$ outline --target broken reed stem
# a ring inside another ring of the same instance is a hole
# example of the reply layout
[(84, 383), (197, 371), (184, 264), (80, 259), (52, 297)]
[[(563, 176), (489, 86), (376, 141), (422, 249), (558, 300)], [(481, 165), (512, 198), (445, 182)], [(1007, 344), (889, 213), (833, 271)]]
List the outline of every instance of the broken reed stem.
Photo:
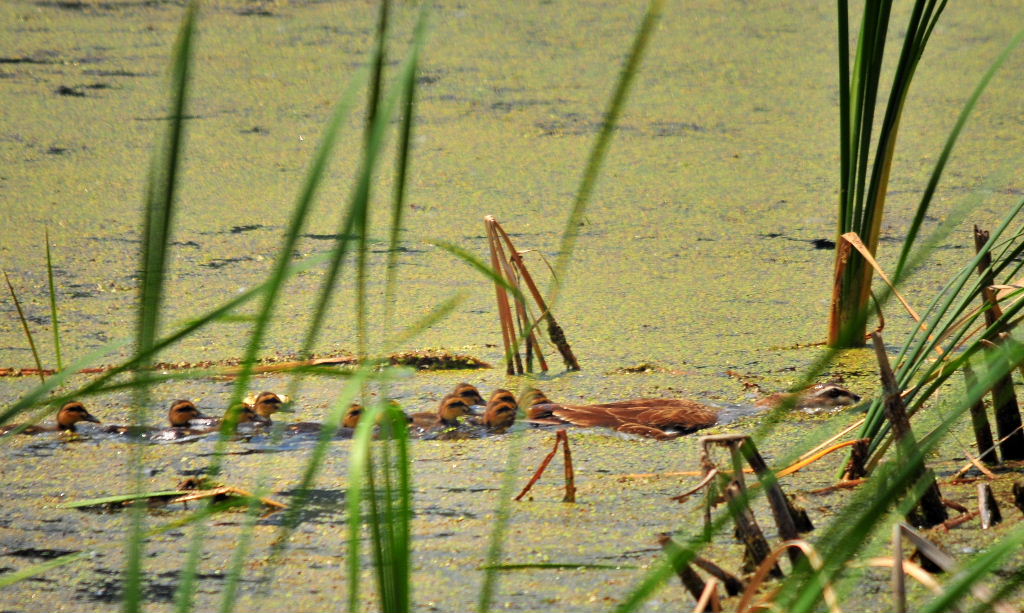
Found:
[(977, 483), (978, 498), (978, 502), (981, 518), (981, 527), (986, 530), (1002, 522), (1002, 516), (999, 507), (992, 491), (991, 486), (987, 483)]
[(891, 368), (881, 335), (873, 332), (871, 335), (880, 371), (885, 396), (884, 407), (886, 416), (892, 425), (893, 436), (897, 446), (897, 450), (904, 458), (913, 460), (916, 465), (914, 469), (919, 479), (931, 480), (908, 517), (913, 523), (927, 527), (939, 525), (948, 519), (938, 486), (933, 474), (927, 471), (913, 435), (906, 409), (894, 374)]
[[(970, 408), (971, 419), (980, 461), (992, 465), (998, 464), (999, 460), (996, 451), (990, 424), (988, 418), (983, 399), (979, 398)], [(963, 366), (963, 373), (967, 390), (974, 388), (978, 382), (976, 374), (970, 364), (966, 363)]]
[(565, 336), (563, 329), (559, 326), (526, 267), (520, 252), (515, 248), (509, 236), (498, 222), (492, 216), (486, 218), (492, 224), (495, 230), (502, 238), (510, 251), (512, 263), (517, 267), (521, 274), (523, 280), (531, 294), (548, 326), (548, 333), (551, 340), (558, 349), (568, 370), (579, 371), (580, 366)]
[(574, 482), (574, 471), (571, 452), (567, 435), (567, 431), (563, 429), (556, 432), (556, 441), (561, 440), (563, 448), (564, 456), (565, 492), (563, 502), (572, 503), (576, 503), (576, 488)]
[[(690, 593), (696, 601), (700, 602), (705, 589), (705, 583), (698, 573), (691, 568), (688, 564), (680, 561), (680, 553), (681, 549), (677, 543), (667, 534), (663, 534), (658, 537), (659, 544), (668, 558), (681, 582)], [(699, 608), (694, 611), (706, 611), (706, 608)]]
[[(768, 467), (753, 441), (748, 436), (738, 446), (738, 450), (746, 459), (757, 475), (759, 480), (765, 488), (775, 522), (782, 539), (787, 541), (799, 538), (789, 501), (779, 485), (775, 475), (771, 473)], [(796, 564), (802, 556), (799, 548), (789, 548), (789, 553), (791, 561)]]
[(903, 543), (902, 545), (903, 530), (901, 525), (898, 523), (893, 526), (892, 543), (893, 558), (895, 562), (892, 567), (891, 582), (893, 594), (894, 613), (906, 613), (906, 595), (905, 576), (902, 564), (903, 560)]
[(560, 444), (562, 445), (565, 465), (565, 495), (562, 502), (575, 502), (576, 488), (574, 482), (574, 472), (566, 429), (556, 431), (554, 444), (551, 451), (547, 454), (534, 474), (520, 493), (513, 500), (520, 501), (532, 488), (542, 475), (556, 454)]
[[(1012, 377), (1008, 374), (998, 380), (991, 390), (998, 436), (1007, 439), (1000, 446), (1000, 454), (1003, 460), (1017, 460), (1024, 459), (1024, 431), (1010, 437), (1010, 434), (1023, 424), (1014, 390)], [(974, 240), (977, 253), (981, 254), (977, 267), (982, 286), (981, 293), (983, 305), (987, 306), (983, 314), (988, 327), (994, 326), (1002, 314), (1002, 310), (997, 302), (995, 293), (991, 287), (994, 282), (990, 254), (986, 252), (982, 253), (984, 246), (989, 240), (989, 232), (974, 226)], [(993, 366), (1006, 360), (998, 349), (985, 348), (985, 352)], [(997, 343), (1007, 334), (1009, 330), (997, 330), (996, 336), (990, 340)]]
[[(506, 289), (496, 279), (495, 284), (496, 298), (502, 331), (502, 337), (505, 353), (507, 374), (512, 375), (523, 374), (523, 366), (520, 359), (508, 297)], [(488, 216), (485, 220), (489, 243), (492, 268), (496, 274), (502, 275), (502, 268), (501, 263), (504, 257), (494, 226), (495, 222), (493, 218)]]

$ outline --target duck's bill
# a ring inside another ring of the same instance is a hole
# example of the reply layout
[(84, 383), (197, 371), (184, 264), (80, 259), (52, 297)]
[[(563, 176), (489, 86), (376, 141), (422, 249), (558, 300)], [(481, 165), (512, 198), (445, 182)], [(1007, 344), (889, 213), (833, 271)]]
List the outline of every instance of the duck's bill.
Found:
[(91, 414), (87, 414), (82, 420), (98, 424), (102, 422), (97, 418)]

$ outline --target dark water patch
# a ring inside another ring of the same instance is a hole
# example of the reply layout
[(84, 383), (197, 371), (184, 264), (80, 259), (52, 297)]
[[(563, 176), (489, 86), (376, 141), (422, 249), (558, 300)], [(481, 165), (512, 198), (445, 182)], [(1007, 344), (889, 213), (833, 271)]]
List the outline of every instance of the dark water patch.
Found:
[[(169, 121), (175, 118), (171, 116), (160, 116), (158, 117), (134, 117), (133, 120), (138, 121)], [(189, 120), (202, 119), (205, 117), (200, 115), (186, 114), (181, 117), (182, 120)]]
[(100, 242), (106, 242), (123, 243), (137, 245), (141, 244), (141, 239), (124, 237), (124, 236), (91, 236), (86, 238), (89, 240)]
[(416, 515), (424, 515), (437, 516), (451, 518), (459, 518), (476, 519), (477, 515), (471, 512), (458, 510), (453, 508), (445, 508), (438, 505), (428, 505), (414, 511)]
[(90, 69), (82, 71), (82, 74), (91, 76), (106, 77), (146, 77), (157, 76), (153, 73), (146, 73), (123, 70), (111, 70)]
[(538, 99), (528, 99), (524, 100), (505, 100), (492, 103), (489, 107), (494, 111), (509, 112), (537, 106), (559, 106), (568, 104), (568, 101), (557, 99), (552, 100)]
[[(403, 246), (397, 246), (394, 251), (398, 253), (424, 253), (427, 251), (423, 249), (412, 248)], [(370, 251), (373, 253), (380, 254), (389, 253), (392, 249), (375, 249)]]
[[(344, 490), (311, 488), (306, 490), (301, 510), (298, 510), (298, 523), (336, 524), (341, 525), (348, 523), (345, 516), (346, 504), (346, 494)], [(287, 513), (275, 513), (260, 523), (264, 525), (282, 525)], [(281, 491), (279, 495), (289, 497), (294, 505), (301, 491), (297, 489)]]
[(262, 135), (269, 134), (269, 130), (261, 126), (254, 126), (247, 129), (243, 129), (238, 132), (245, 134), (257, 134)]
[(234, 11), (234, 14), (241, 16), (272, 17), (278, 17), (279, 15), (264, 7), (246, 7)]
[[(123, 582), (118, 579), (105, 579), (94, 582), (86, 582), (80, 587), (76, 589), (76, 593), (81, 597), (93, 602), (112, 603), (120, 603), (123, 599)], [(164, 602), (169, 603), (174, 601), (174, 596), (177, 589), (177, 582), (172, 583), (160, 582), (152, 580), (145, 580), (143, 587), (143, 596), (145, 600), (153, 602)]]
[[(603, 128), (606, 122), (591, 119), (579, 113), (564, 113), (559, 119), (534, 123), (541, 130), (543, 136), (569, 136), (592, 135), (599, 133)], [(636, 128), (630, 126), (616, 125), (614, 129), (617, 132), (636, 132)]]
[(199, 264), (199, 266), (214, 269), (220, 269), (232, 264), (249, 261), (253, 261), (253, 258), (249, 256), (239, 256), (241, 257), (221, 258), (217, 258), (204, 263)]
[(28, 57), (21, 56), (23, 57), (0, 57), (0, 64), (51, 64), (55, 63), (53, 60), (47, 59)]
[(49, 155), (63, 155), (70, 152), (70, 148), (63, 147), (57, 146), (50, 146), (45, 153)]
[(190, 240), (185, 241), (172, 241), (171, 244), (175, 246), (188, 247), (195, 248), (199, 248), (202, 246), (198, 242)]
[(300, 235), (305, 238), (309, 238), (315, 240), (340, 240), (344, 238), (351, 240), (358, 238), (358, 235), (350, 234), (352, 235), (334, 234), (319, 234), (308, 233)]
[(484, 486), (473, 486), (471, 487), (442, 487), (438, 489), (454, 493), (476, 493), (488, 491), (497, 491), (501, 488)]
[(650, 126), (653, 136), (660, 137), (672, 137), (681, 136), (688, 133), (704, 133), (709, 132), (707, 128), (698, 124), (686, 122), (660, 121), (662, 122), (652, 122)]
[(62, 85), (57, 88), (54, 91), (55, 94), (68, 97), (86, 97), (86, 93), (79, 88)]
[(259, 224), (252, 224), (250, 225), (234, 226), (228, 231), (232, 234), (239, 234), (261, 229), (264, 229), (266, 226)]
[(9, 552), (3, 555), (21, 558), (27, 558), (49, 560), (76, 553), (79, 550), (68, 550), (28, 547)]
[(417, 78), (417, 85), (431, 85), (436, 83), (440, 81), (442, 77), (439, 73), (430, 73), (426, 74), (420, 74)]
[(825, 238), (806, 239), (789, 236), (782, 233), (773, 232), (761, 233), (756, 236), (763, 239), (769, 239), (782, 238), (788, 241), (806, 243), (810, 245), (815, 249), (820, 250), (830, 250), (835, 249), (835, 241)]

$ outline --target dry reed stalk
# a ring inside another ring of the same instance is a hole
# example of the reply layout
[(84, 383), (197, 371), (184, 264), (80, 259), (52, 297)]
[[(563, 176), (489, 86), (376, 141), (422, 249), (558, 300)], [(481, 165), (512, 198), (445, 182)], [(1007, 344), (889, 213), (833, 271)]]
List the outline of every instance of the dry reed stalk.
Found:
[[(778, 560), (783, 553), (792, 548), (799, 549), (809, 562), (813, 570), (820, 571), (823, 566), (822, 559), (810, 543), (801, 539), (785, 541), (773, 550), (769, 554), (758, 567), (753, 577), (748, 584), (736, 609), (737, 613), (749, 613), (758, 605), (752, 605), (752, 600), (772, 569), (777, 567)], [(826, 583), (822, 588), (824, 599), (831, 613), (841, 613), (837, 597), (831, 583)]]
[[(999, 463), (995, 448), (992, 432), (983, 400), (979, 396), (979, 400), (970, 407), (971, 421), (981, 462), (994, 465)], [(977, 385), (977, 378), (969, 363), (964, 363), (963, 372), (966, 388), (970, 390)]]
[(705, 588), (699, 598), (694, 609), (694, 613), (703, 613), (708, 610), (709, 605), (711, 611), (715, 613), (719, 613), (722, 609), (720, 600), (718, 596), (718, 587), (719, 583), (715, 579), (706, 583)]
[[(485, 220), (491, 252), (492, 267), (510, 283), (518, 287), (521, 280), (536, 304), (539, 314), (536, 319), (528, 316), (528, 306), (517, 301), (517, 312), (520, 316), (520, 336), (526, 340), (528, 350), (532, 348), (540, 350), (533, 330), (542, 319), (547, 325), (549, 338), (559, 351), (568, 370), (580, 370), (580, 366), (565, 336), (564, 331), (555, 319), (549, 307), (540, 292), (522, 257), (522, 253), (515, 247), (506, 231), (493, 216), (486, 216)], [(506, 320), (511, 324), (511, 307), (502, 305), (499, 297), (499, 309), (503, 314), (503, 327)], [(547, 365), (539, 354), (542, 370), (547, 370)], [(508, 309), (506, 318), (503, 309)], [(508, 252), (507, 258), (505, 252), (506, 247)]]
[(977, 483), (978, 497), (978, 502), (981, 518), (981, 523), (982, 529), (986, 530), (1002, 522), (1002, 516), (999, 507), (992, 491), (991, 486), (987, 483)]
[[(1003, 441), (1000, 445), (1000, 455), (1003, 461), (1024, 459), (1024, 432), (1017, 433), (1022, 424), (1020, 412), (1014, 390), (1012, 377), (1008, 374), (998, 380), (991, 390), (997, 431)], [(979, 260), (977, 266), (982, 285), (981, 296), (984, 305), (988, 307), (983, 313), (987, 327), (995, 325), (1003, 313), (996, 299), (996, 292), (990, 287), (994, 283), (990, 254), (986, 251)], [(989, 238), (989, 232), (974, 226), (974, 240), (977, 253), (981, 253)], [(998, 351), (984, 349), (993, 362), (1001, 359)], [(998, 330), (996, 340), (1000, 340), (1009, 334), (1009, 330), (1005, 329)]]
[[(885, 397), (884, 407), (886, 416), (892, 425), (893, 435), (898, 450), (907, 458), (915, 458), (919, 453), (895, 376), (891, 368), (881, 335), (873, 332), (871, 335), (880, 371)], [(916, 524), (928, 527), (940, 524), (948, 519), (939, 489), (933, 474), (927, 473), (923, 460), (917, 457), (914, 468), (920, 478), (928, 478), (930, 482), (922, 494), (920, 499), (908, 516)]]
[(551, 451), (547, 454), (534, 474), (520, 493), (513, 500), (520, 501), (532, 488), (541, 477), (557, 452), (560, 444), (563, 448), (565, 467), (565, 495), (562, 502), (575, 502), (576, 489), (574, 482), (574, 473), (571, 454), (569, 447), (567, 432), (563, 429), (556, 431), (555, 442)]

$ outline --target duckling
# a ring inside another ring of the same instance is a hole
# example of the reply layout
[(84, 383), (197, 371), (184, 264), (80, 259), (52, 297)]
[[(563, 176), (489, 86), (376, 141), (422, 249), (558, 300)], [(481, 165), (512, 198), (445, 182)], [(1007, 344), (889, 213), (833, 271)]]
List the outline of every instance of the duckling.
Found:
[(484, 400), (478, 389), (474, 386), (465, 382), (456, 385), (451, 395), (461, 397), (471, 409), (478, 407), (483, 408), (485, 404)]
[(495, 432), (503, 432), (513, 425), (518, 411), (518, 406), (515, 396), (507, 389), (497, 389), (492, 394), (487, 404), (482, 421), (482, 425)]
[[(192, 434), (206, 433), (213, 432), (220, 428), (223, 421), (223, 417), (217, 418), (204, 416), (199, 418), (192, 418), (189, 422), (193, 430)], [(238, 416), (238, 425), (251, 424), (254, 426), (269, 426), (272, 422), (267, 418), (262, 416), (257, 413), (250, 407), (243, 405)], [(232, 409), (228, 408), (225, 412), (225, 418)]]
[(795, 397), (794, 407), (811, 412), (836, 409), (855, 405), (860, 402), (861, 397), (849, 390), (834, 383), (818, 383), (798, 392), (775, 393), (757, 401), (754, 406), (769, 408), (777, 408)]
[[(168, 421), (170, 425), (170, 431), (160, 435), (160, 438), (171, 438), (171, 434), (181, 434), (185, 436), (184, 431), (188, 430), (192, 420), (198, 420), (210, 419), (203, 415), (191, 400), (184, 399), (172, 401), (168, 413)], [(151, 437), (165, 431), (151, 428), (145, 428), (138, 426), (128, 426), (112, 425), (104, 429), (105, 432), (115, 434)]]
[(269, 391), (265, 391), (258, 394), (250, 407), (259, 415), (267, 419), (270, 424), (271, 415), (280, 411), (287, 412), (283, 406), (285, 401), (277, 394)]
[[(355, 428), (357, 427), (361, 416), (364, 411), (364, 407), (357, 403), (352, 403), (345, 415), (336, 436), (347, 438), (351, 438)], [(323, 428), (323, 424), (315, 422), (298, 422), (289, 424), (285, 428), (285, 432), (289, 434), (318, 434)]]
[[(82, 403), (75, 401), (71, 401), (62, 406), (56, 416), (55, 425), (31, 425), (21, 430), (20, 434), (32, 435), (47, 432), (76, 432), (76, 423), (82, 421), (100, 423), (100, 420), (89, 413)], [(0, 435), (9, 433), (21, 426), (13, 424), (0, 428)]]
[(436, 412), (420, 412), (409, 415), (411, 425), (421, 431), (431, 430), (441, 427), (458, 427), (458, 418), (469, 414), (472, 410), (462, 397), (449, 394), (442, 399)]

